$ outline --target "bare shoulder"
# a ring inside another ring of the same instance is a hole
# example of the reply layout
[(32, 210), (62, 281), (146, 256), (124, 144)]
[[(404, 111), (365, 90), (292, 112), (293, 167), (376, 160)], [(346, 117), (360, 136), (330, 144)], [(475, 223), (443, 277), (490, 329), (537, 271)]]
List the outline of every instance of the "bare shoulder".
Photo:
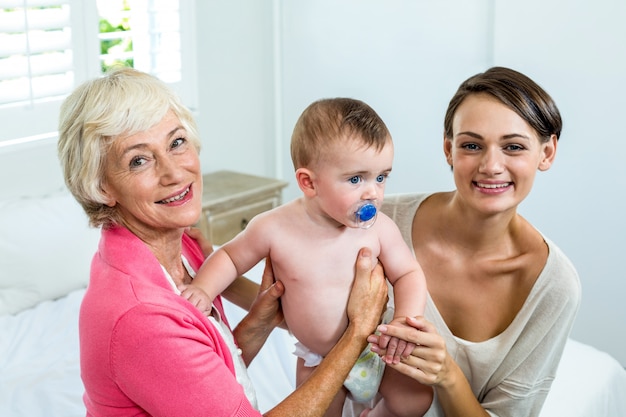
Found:
[(442, 208), (450, 204), (450, 203), (454, 197), (454, 192), (438, 192), (430, 195), (423, 199), (420, 204), (417, 208), (416, 215), (427, 216), (431, 214), (435, 214), (440, 212)]
[(521, 215), (517, 214), (515, 218), (515, 222), (512, 221), (514, 233), (512, 233), (516, 246), (520, 254), (530, 254), (536, 256), (547, 257), (549, 252), (548, 245), (543, 236), (532, 224)]
[(226, 252), (237, 265), (240, 271), (246, 271), (271, 253), (275, 253), (285, 246), (285, 242), (291, 238), (291, 228), (285, 226), (287, 221), (295, 215), (293, 212), (297, 211), (297, 207), (290, 204), (286, 204), (258, 214), (253, 217), (247, 224), (244, 229), (240, 232), (231, 240), (223, 245), (220, 249)]
[(379, 213), (375, 224), (373, 228), (379, 240), (381, 249), (381, 260), (390, 256), (402, 255), (402, 257), (408, 257), (414, 260), (409, 247), (402, 234), (397, 224), (389, 217), (383, 213)]
[(387, 238), (392, 238), (396, 236), (400, 236), (400, 231), (398, 225), (386, 214), (381, 211), (377, 215), (376, 221), (372, 230), (376, 232), (380, 236), (381, 240)]
[(297, 199), (266, 211), (258, 214), (250, 220), (248, 227), (259, 228), (263, 228), (280, 226), (283, 223), (293, 221), (295, 216), (302, 216), (302, 205), (299, 199)]
[(438, 192), (426, 197), (415, 210), (410, 225), (406, 225), (411, 228), (412, 236), (419, 236), (422, 238), (411, 242), (414, 246), (424, 241), (426, 236), (428, 236), (432, 233), (436, 232), (437, 228), (446, 227), (446, 222), (443, 218), (443, 214), (446, 210), (446, 207), (450, 205), (455, 192)]

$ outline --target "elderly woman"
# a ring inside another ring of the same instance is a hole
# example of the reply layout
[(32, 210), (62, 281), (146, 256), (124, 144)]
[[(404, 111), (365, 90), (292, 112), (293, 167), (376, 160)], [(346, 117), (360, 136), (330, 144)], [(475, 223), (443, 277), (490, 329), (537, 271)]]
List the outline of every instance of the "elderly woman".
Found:
[[(65, 101), (61, 110), (58, 151), (67, 186), (86, 212), (92, 226), (102, 228), (101, 242), (92, 262), (90, 282), (81, 307), (79, 327), (82, 377), (85, 387), (84, 400), (88, 416), (257, 416), (254, 391), (244, 368), (255, 356), (273, 328), (283, 320), (278, 301), (283, 289), (281, 282), (274, 283), (270, 268), (266, 268), (259, 294), (245, 317), (232, 333), (218, 297), (206, 316), (180, 295), (178, 286), (190, 283), (204, 258), (201, 246), (185, 232), (201, 215), (202, 178), (198, 155), (199, 141), (192, 115), (162, 82), (147, 74), (131, 69), (120, 69), (81, 85)], [(349, 327), (312, 378), (269, 412), (267, 416), (322, 416), (366, 344), (366, 338), (376, 326), (386, 299), (386, 285), (380, 268), (372, 269), (369, 250), (362, 250), (356, 262), (356, 277), (348, 307)], [(256, 287), (239, 283), (244, 292), (239, 302), (254, 298), (247, 289)]]

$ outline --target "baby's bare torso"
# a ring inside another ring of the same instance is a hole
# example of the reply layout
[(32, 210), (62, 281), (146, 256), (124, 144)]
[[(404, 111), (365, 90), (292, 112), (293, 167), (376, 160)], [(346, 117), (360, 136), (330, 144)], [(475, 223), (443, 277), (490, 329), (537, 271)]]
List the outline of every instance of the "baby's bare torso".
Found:
[(297, 339), (311, 350), (321, 355), (326, 355), (344, 332), (348, 322), (346, 312), (346, 308), (355, 271), (355, 264), (359, 250), (365, 246), (371, 249), (373, 257), (378, 258), (380, 251), (380, 245), (375, 225), (368, 229), (322, 227), (315, 224), (290, 218), (291, 213), (281, 219), (282, 226), (272, 238), (270, 255), (276, 280), (281, 280), (286, 288), (281, 300), (284, 313), (288, 327)]

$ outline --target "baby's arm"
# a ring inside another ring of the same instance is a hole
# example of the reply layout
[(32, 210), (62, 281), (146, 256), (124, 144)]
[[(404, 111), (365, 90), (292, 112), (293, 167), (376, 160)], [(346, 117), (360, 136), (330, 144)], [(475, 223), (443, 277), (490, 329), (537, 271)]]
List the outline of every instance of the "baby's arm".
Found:
[[(251, 220), (245, 230), (241, 232), (233, 239), (212, 253), (197, 272), (191, 284), (184, 287), (180, 294), (191, 302), (203, 312), (210, 311), (212, 301), (235, 281), (237, 277), (246, 272), (269, 254), (269, 237), (264, 235), (263, 228), (269, 216), (259, 215)], [(259, 220), (262, 216), (266, 220)]]
[[(406, 317), (412, 317), (423, 316), (424, 308), (419, 306), (423, 297), (425, 305), (425, 291), (419, 283), (420, 279), (424, 282), (423, 275), (414, 271), (399, 278), (393, 283), (394, 303), (394, 316), (388, 326), (409, 327), (406, 323)], [(384, 358), (385, 362), (396, 364), (400, 362), (401, 358), (407, 358), (416, 347), (414, 343), (409, 342), (393, 337), (390, 338), (383, 336), (380, 341), (386, 346), (386, 354)], [(414, 311), (419, 313), (412, 313)]]
[(188, 300), (202, 312), (206, 314), (210, 312), (213, 300), (233, 282), (238, 277), (236, 266), (224, 248), (220, 248), (212, 253), (206, 260), (198, 271), (191, 284), (181, 287), (181, 296)]
[[(380, 216), (377, 222), (383, 220), (379, 234), (381, 249), (379, 258), (384, 267), (386, 276), (393, 287), (394, 301), (394, 317), (389, 325), (405, 326), (406, 317), (423, 316), (425, 308), (427, 287), (423, 271), (410, 249), (404, 241), (399, 230), (393, 221), (386, 216)], [(415, 345), (396, 338), (386, 339), (387, 353), (385, 357), (385, 361), (399, 363), (400, 356), (407, 357), (413, 350)]]

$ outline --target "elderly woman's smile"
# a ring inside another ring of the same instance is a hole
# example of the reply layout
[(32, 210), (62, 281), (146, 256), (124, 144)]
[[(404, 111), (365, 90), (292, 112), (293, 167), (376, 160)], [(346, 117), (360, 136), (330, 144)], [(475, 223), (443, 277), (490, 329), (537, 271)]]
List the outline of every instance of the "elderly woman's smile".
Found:
[(127, 136), (121, 136), (115, 139), (106, 160), (104, 191), (108, 198), (107, 205), (112, 207), (116, 206), (124, 224), (136, 233), (144, 235), (152, 229), (185, 228), (194, 224), (199, 218), (201, 211), (202, 182), (200, 165), (197, 148), (188, 138), (188, 132), (183, 128), (179, 119), (173, 112), (169, 111), (160, 122), (147, 130)]
[(189, 195), (189, 194), (191, 190), (191, 185), (188, 187), (181, 193), (172, 197), (167, 198), (156, 202), (158, 204), (167, 204), (177, 202), (181, 202), (184, 198), (186, 202), (189, 199), (186, 199), (187, 196), (191, 197), (194, 195)]

